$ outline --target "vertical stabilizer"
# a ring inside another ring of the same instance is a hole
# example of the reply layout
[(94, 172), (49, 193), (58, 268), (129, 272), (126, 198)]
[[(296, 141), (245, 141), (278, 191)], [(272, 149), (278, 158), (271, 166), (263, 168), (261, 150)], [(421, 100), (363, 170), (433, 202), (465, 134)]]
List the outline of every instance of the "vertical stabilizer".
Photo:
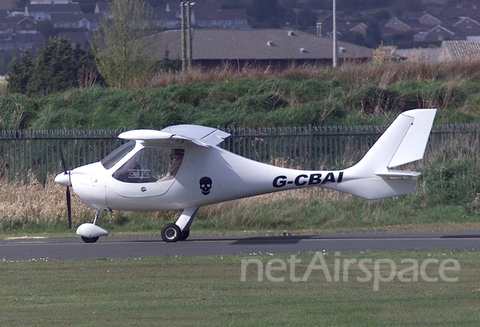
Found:
[(421, 174), (417, 172), (390, 169), (422, 158), (424, 153), (437, 109), (417, 109), (404, 112), (398, 116), (366, 154), (357, 164), (345, 171), (344, 181), (336, 185), (335, 189), (369, 199), (376, 199), (406, 194), (413, 191), (416, 185), (416, 177)]
[(362, 172), (369, 174), (375, 173), (388, 172), (390, 168), (398, 166), (421, 159), (423, 156), (436, 112), (436, 109), (417, 109), (404, 112), (397, 117), (396, 119), (387, 129), (357, 165), (353, 166)]
[(436, 113), (436, 109), (419, 109), (415, 110), (411, 110), (403, 113), (402, 115), (406, 115), (414, 119), (412, 125), (405, 136), (392, 159), (388, 165), (388, 168), (399, 166), (411, 162), (422, 159), (424, 154), (427, 143)]

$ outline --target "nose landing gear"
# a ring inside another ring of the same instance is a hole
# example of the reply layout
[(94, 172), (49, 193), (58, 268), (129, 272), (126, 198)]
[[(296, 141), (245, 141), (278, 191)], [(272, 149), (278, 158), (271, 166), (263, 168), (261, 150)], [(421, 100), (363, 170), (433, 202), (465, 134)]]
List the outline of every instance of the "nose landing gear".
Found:
[(93, 223), (85, 223), (81, 225), (77, 228), (76, 234), (80, 236), (85, 243), (94, 243), (98, 240), (100, 236), (106, 236), (110, 233), (109, 232), (100, 227), (96, 225), (100, 212), (98, 209), (95, 214), (95, 217)]

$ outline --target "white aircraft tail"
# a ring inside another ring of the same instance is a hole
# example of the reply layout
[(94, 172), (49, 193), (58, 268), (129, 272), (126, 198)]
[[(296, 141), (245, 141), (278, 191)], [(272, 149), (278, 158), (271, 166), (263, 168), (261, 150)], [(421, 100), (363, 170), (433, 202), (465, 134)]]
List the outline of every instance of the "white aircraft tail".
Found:
[(339, 190), (369, 199), (376, 199), (405, 194), (413, 191), (416, 185), (415, 178), (421, 173), (404, 170), (396, 170), (392, 168), (424, 158), (423, 157), (436, 112), (436, 109), (416, 109), (401, 113), (359, 162), (345, 171), (345, 176), (353, 176), (342, 182)]

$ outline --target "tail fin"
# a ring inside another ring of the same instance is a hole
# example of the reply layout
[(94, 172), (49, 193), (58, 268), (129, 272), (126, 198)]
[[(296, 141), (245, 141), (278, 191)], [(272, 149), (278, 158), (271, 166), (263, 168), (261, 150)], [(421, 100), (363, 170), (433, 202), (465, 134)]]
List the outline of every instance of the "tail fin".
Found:
[(341, 187), (343, 191), (370, 199), (375, 199), (405, 194), (413, 191), (417, 182), (412, 177), (417, 177), (421, 173), (402, 170), (393, 170), (392, 168), (423, 158), (423, 156), (436, 112), (436, 109), (416, 109), (401, 113), (359, 162), (347, 171), (352, 178)]

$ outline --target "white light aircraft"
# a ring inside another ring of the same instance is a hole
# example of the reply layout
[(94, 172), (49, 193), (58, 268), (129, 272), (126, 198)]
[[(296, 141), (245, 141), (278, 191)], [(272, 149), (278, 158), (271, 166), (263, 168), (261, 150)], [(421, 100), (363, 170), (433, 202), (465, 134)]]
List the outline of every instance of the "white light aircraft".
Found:
[(132, 130), (120, 134), (119, 139), (130, 140), (99, 161), (67, 171), (62, 154), (63, 172), (55, 177), (55, 182), (67, 187), (67, 205), (69, 222), (71, 226), (70, 185), (85, 204), (97, 211), (93, 223), (82, 223), (75, 232), (87, 243), (96, 242), (100, 236), (105, 236), (109, 233), (97, 225), (100, 212), (117, 210), (138, 211), (183, 210), (176, 222), (167, 224), (162, 228), (161, 235), (166, 242), (174, 242), (187, 239), (192, 222), (199, 207), (225, 201), (278, 191), (317, 186), (348, 193), (368, 199), (378, 199), (406, 194), (413, 191), (416, 185), (416, 178), (421, 173), (393, 168), (422, 159), (437, 109), (416, 109), (401, 113), (357, 164), (347, 169), (318, 171), (282, 168), (254, 161), (229, 152), (217, 146), (230, 134), (214, 128), (194, 125), (180, 125), (168, 127), (162, 130)]

